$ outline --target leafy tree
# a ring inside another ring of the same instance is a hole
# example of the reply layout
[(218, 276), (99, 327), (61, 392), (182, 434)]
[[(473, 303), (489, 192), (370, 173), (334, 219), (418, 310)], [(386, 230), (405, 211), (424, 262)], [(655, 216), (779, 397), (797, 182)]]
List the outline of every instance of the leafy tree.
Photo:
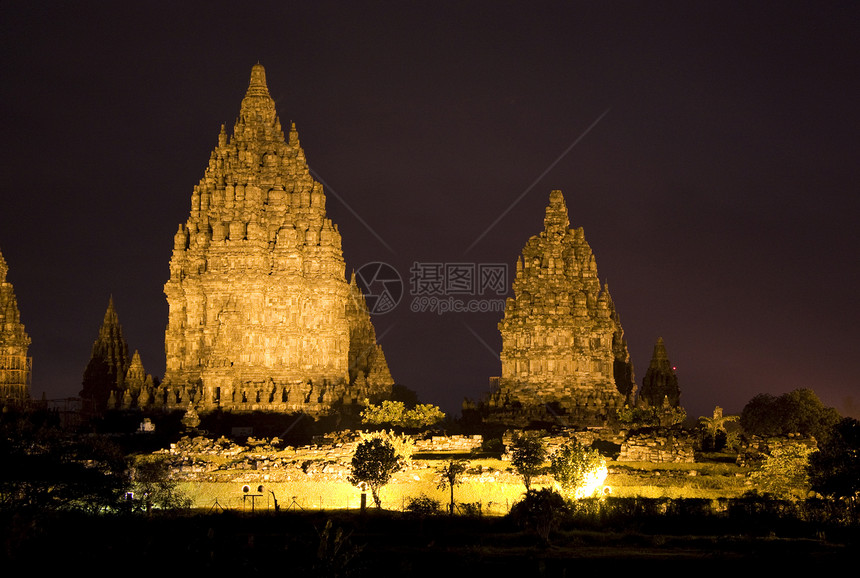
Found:
[(799, 433), (814, 437), (818, 442), (823, 442), (830, 433), (831, 429), (840, 421), (841, 417), (837, 411), (833, 408), (825, 406), (811, 389), (798, 389), (781, 396), (780, 401), (784, 407), (783, 412), (785, 414), (784, 433)]
[(777, 397), (767, 394), (760, 394), (753, 397), (742, 410), (739, 422), (747, 434), (766, 437), (798, 433), (802, 435), (814, 437), (818, 442), (823, 442), (833, 426), (839, 421), (840, 416), (834, 408), (826, 407), (811, 389), (798, 389)]
[(575, 498), (585, 497), (593, 492), (595, 488), (605, 480), (607, 472), (605, 459), (595, 450), (584, 446), (573, 440), (564, 445), (551, 456), (550, 473), (566, 495)]
[(417, 393), (404, 385), (400, 384), (394, 384), (392, 387), (390, 399), (394, 401), (399, 401), (404, 403), (407, 409), (411, 409), (418, 405), (419, 401)]
[(150, 514), (153, 508), (169, 510), (188, 509), (192, 503), (190, 499), (178, 490), (176, 482), (170, 479), (169, 465), (165, 459), (151, 456), (140, 456), (134, 463), (132, 470), (132, 482), (131, 489), (136, 500), (136, 507), (141, 509)]
[(700, 417), (699, 422), (703, 430), (705, 437), (705, 444), (715, 449), (720, 449), (721, 445), (719, 441), (722, 434), (722, 445), (725, 445), (726, 423), (739, 420), (738, 416), (724, 416), (722, 408), (718, 406), (714, 408), (713, 417)]
[(380, 489), (389, 482), (394, 473), (400, 468), (400, 461), (392, 444), (379, 438), (359, 442), (351, 462), (351, 473), (348, 479), (353, 485), (365, 484), (371, 488), (372, 497), (377, 508), (381, 508), (381, 500), (379, 494)]
[(541, 472), (541, 468), (547, 457), (547, 452), (541, 440), (534, 435), (524, 435), (517, 435), (512, 442), (512, 464), (518, 473), (523, 479), (527, 492), (530, 488), (532, 478)]
[(809, 456), (814, 449), (799, 442), (778, 447), (765, 457), (760, 469), (751, 474), (751, 478), (764, 492), (769, 493), (781, 498), (787, 498), (804, 497), (809, 487), (809, 477), (807, 471)]
[(743, 429), (747, 434), (768, 437), (779, 435), (782, 431), (782, 426), (777, 409), (777, 398), (771, 394), (763, 393), (755, 396), (745, 405), (741, 413), (740, 419), (740, 423)]
[(113, 511), (122, 508), (125, 494), (129, 487), (128, 466), (125, 456), (116, 445), (99, 436), (71, 437), (61, 430), (48, 414), (43, 412), (24, 413), (4, 412), (0, 420), (0, 508), (14, 510), (76, 510), (90, 512)]
[(360, 432), (360, 436), (362, 440), (379, 439), (391, 444), (394, 448), (402, 467), (408, 467), (412, 462), (412, 458), (415, 448), (415, 441), (412, 436), (405, 434), (398, 434), (393, 431), (388, 431), (383, 430), (371, 432)]
[(448, 462), (444, 468), (440, 472), (441, 476), (441, 480), (438, 486), (441, 489), (450, 488), (450, 499), (449, 514), (454, 515), (454, 487), (460, 483), (460, 477), (466, 470), (466, 463), (462, 461), (453, 460)]
[(379, 405), (370, 404), (369, 400), (365, 400), (365, 408), (361, 414), (363, 423), (370, 425), (388, 425), (412, 429), (421, 429), (437, 424), (445, 419), (445, 414), (436, 406), (428, 404), (418, 404), (409, 410), (402, 401), (385, 400)]
[(860, 490), (860, 420), (848, 417), (838, 422), (830, 431), (825, 442), (819, 444), (818, 450), (809, 455), (809, 474), (812, 489), (824, 495), (839, 497), (855, 497)]
[(429, 404), (418, 404), (413, 408), (406, 411), (403, 416), (402, 427), (410, 429), (421, 429), (430, 427), (444, 421), (446, 414), (437, 406)]

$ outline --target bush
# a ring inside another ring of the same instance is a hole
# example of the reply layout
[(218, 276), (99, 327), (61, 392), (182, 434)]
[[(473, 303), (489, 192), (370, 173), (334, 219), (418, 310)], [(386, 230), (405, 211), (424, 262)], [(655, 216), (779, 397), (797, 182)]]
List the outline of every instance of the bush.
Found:
[(466, 502), (458, 505), (461, 514), (467, 516), (482, 516), (482, 502)]
[(551, 458), (550, 473), (567, 496), (575, 499), (591, 495), (603, 483), (607, 474), (606, 461), (597, 451), (583, 446), (574, 440), (572, 440), (560, 448)]
[(772, 494), (780, 498), (804, 497), (809, 487), (809, 479), (807, 469), (809, 462), (809, 456), (813, 449), (803, 444), (789, 444), (774, 449), (771, 454), (765, 457), (760, 469), (751, 473), (751, 478), (764, 492)]
[(422, 494), (422, 496), (410, 498), (404, 509), (409, 513), (421, 516), (433, 515), (441, 512), (441, 506), (439, 501)]
[(543, 488), (539, 490), (528, 490), (524, 498), (512, 506), (509, 517), (521, 527), (535, 532), (544, 542), (548, 544), (550, 533), (557, 528), (569, 512), (568, 506), (563, 496), (549, 488)]

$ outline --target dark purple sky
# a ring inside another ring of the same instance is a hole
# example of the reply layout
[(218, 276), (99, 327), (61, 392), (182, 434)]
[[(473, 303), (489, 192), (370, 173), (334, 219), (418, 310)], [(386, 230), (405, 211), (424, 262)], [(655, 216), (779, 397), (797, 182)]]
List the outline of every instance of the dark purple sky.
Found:
[(860, 11), (854, 2), (666, 3), (609, 2), (253, 3), (228, 10), (208, 1), (195, 7), (117, 8), (115, 3), (48, 3), (5, 1), (0, 5), (2, 172), (0, 248), (8, 263), (34, 357), (33, 395), (75, 396), (111, 293), (131, 349), (139, 349), (148, 372), (163, 375), (167, 305), (163, 292), (176, 224), (187, 220), (192, 189), (202, 175), (222, 122), (233, 126), (253, 63), (262, 62), (283, 123), (295, 121), (311, 167), (327, 186), (329, 215), (341, 227), (348, 270), (381, 260), (401, 271), (408, 292), (394, 311), (373, 318), (395, 379), (452, 413), (465, 396), (479, 398), (500, 369), (499, 313), (432, 314), (410, 311), (409, 270), (412, 263), (514, 263), (528, 237), (539, 232), (551, 188), (563, 189), (574, 227), (583, 226), (603, 281), (609, 279), (640, 383), (657, 337), (662, 336), (679, 376), (683, 404), (691, 416), (709, 415), (715, 404), (737, 413), (754, 394), (810, 387), (827, 403), (856, 416), (860, 262)]

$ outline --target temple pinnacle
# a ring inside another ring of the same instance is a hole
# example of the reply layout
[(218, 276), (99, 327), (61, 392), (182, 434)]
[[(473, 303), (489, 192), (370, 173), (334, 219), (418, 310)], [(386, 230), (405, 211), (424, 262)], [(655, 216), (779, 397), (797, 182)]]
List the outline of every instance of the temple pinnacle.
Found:
[(267, 87), (265, 71), (264, 67), (261, 64), (257, 63), (252, 68), (249, 85), (246, 96), (257, 96), (270, 97), (269, 92)]
[(8, 267), (6, 262), (3, 256), (1, 251), (0, 254), (0, 283), (6, 282), (6, 277), (8, 273)]
[(550, 195), (550, 202), (546, 209), (546, 215), (544, 220), (545, 232), (549, 235), (558, 237), (562, 237), (567, 233), (569, 226), (569, 219), (566, 204), (561, 190), (553, 190)]

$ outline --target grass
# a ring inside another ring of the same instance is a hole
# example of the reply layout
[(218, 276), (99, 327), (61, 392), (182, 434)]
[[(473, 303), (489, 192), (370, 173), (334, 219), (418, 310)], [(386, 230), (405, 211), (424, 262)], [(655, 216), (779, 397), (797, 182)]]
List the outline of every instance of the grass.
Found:
[(392, 576), (484, 575), (575, 575), (585, 569), (641, 568), (650, 563), (680, 563), (737, 569), (738, 561), (790, 562), (793, 566), (853, 559), (858, 539), (856, 528), (835, 540), (816, 537), (816, 528), (808, 523), (787, 531), (769, 521), (759, 534), (748, 533), (746, 520), (709, 519), (694, 515), (638, 513), (634, 524), (623, 513), (593, 528), (575, 519), (567, 521), (545, 541), (506, 518), (437, 515), (424, 518), (389, 511), (347, 512), (285, 511), (252, 516), (234, 512), (200, 513), (184, 516), (104, 516), (58, 515), (25, 523), (21, 520), (0, 524), (6, 544), (0, 559), (8, 570), (39, 566), (40, 571), (104, 567), (132, 567), (137, 571), (206, 572), (256, 574)]

